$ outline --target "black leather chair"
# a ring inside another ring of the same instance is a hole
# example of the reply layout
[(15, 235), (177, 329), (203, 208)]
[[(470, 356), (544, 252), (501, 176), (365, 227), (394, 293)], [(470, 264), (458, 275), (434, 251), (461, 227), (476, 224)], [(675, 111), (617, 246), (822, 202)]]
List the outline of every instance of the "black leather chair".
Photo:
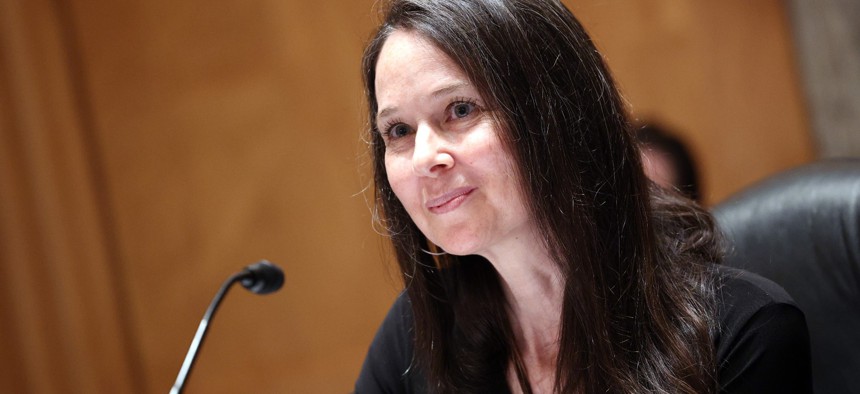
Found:
[(813, 379), (816, 393), (860, 393), (860, 160), (848, 159), (815, 163), (776, 175), (741, 192), (715, 207), (714, 214), (728, 241), (729, 249), (724, 264), (755, 272), (776, 282), (785, 288), (805, 313), (810, 333)]

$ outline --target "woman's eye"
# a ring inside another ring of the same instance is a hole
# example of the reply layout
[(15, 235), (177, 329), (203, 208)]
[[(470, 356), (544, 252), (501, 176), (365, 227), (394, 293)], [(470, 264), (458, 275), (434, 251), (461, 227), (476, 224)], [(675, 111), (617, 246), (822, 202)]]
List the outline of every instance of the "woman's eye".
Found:
[(389, 138), (399, 138), (407, 135), (411, 131), (408, 125), (402, 123), (398, 123), (388, 128), (387, 134)]
[(475, 108), (475, 104), (468, 102), (461, 102), (457, 103), (454, 103), (451, 108), (451, 115), (453, 119), (463, 118), (471, 114)]

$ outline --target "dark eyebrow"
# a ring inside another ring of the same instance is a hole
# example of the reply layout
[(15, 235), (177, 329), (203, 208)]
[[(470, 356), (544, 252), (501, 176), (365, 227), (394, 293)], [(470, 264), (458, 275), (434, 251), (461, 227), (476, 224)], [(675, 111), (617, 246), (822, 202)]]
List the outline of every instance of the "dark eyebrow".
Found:
[(468, 83), (456, 83), (439, 89), (431, 93), (431, 97), (434, 98), (448, 94), (452, 92), (468, 86)]
[(376, 121), (378, 124), (379, 119), (388, 115), (392, 113), (396, 113), (398, 109), (398, 107), (388, 107), (379, 112), (376, 117)]

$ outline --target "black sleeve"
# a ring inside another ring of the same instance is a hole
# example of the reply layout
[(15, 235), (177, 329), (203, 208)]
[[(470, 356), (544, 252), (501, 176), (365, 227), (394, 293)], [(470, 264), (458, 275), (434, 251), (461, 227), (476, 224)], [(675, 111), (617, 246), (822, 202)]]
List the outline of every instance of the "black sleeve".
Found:
[(727, 357), (723, 362), (719, 371), (721, 392), (726, 393), (812, 393), (809, 339), (805, 319), (801, 311), (792, 305), (784, 304), (772, 304), (761, 309), (747, 322), (747, 326), (738, 336), (734, 337)]
[(721, 331), (717, 343), (718, 372), (720, 393), (812, 393), (812, 386), (809, 335), (804, 314), (782, 288), (772, 282), (753, 274), (743, 272), (734, 277), (724, 291), (721, 319)]
[(378, 330), (366, 356), (365, 360), (355, 386), (355, 394), (396, 393), (407, 393), (420, 392), (416, 386), (417, 382), (417, 371), (412, 367), (413, 361), (412, 317), (411, 306), (406, 295), (402, 293), (395, 302)]

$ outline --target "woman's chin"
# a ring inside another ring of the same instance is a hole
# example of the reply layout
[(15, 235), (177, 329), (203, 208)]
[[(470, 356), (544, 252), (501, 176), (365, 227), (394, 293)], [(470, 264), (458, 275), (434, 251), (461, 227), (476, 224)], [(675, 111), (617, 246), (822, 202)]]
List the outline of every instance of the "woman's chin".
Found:
[(450, 242), (434, 242), (437, 247), (446, 253), (451, 255), (462, 256), (478, 254), (478, 249), (474, 242), (462, 242), (465, 240), (447, 240)]

